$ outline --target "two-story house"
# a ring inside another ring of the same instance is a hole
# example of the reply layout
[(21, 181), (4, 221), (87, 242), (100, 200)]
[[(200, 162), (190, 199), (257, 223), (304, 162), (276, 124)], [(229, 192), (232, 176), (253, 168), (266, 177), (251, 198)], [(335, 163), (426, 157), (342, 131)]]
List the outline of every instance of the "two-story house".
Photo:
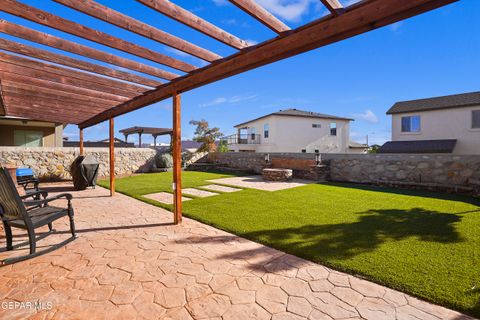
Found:
[(265, 115), (261, 117), (241, 123), (235, 126), (237, 130), (237, 134), (226, 137), (230, 151), (237, 152), (287, 152), (330, 153), (365, 153), (367, 146), (365, 145), (354, 144), (350, 145), (349, 130), (350, 123), (353, 119), (295, 109), (287, 109)]
[(480, 92), (459, 94), (425, 99), (397, 102), (386, 113), (392, 115), (392, 141), (388, 142), (380, 148), (379, 152), (384, 153), (442, 153), (465, 154), (480, 154)]

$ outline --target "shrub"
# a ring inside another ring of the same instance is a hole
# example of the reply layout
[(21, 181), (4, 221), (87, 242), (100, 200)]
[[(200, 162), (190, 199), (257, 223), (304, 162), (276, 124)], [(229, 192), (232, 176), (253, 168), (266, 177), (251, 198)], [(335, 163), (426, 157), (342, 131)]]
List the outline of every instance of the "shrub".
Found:
[(155, 158), (155, 163), (157, 168), (172, 168), (173, 166), (173, 159), (171, 154), (167, 153), (163, 153), (161, 154), (157, 154)]

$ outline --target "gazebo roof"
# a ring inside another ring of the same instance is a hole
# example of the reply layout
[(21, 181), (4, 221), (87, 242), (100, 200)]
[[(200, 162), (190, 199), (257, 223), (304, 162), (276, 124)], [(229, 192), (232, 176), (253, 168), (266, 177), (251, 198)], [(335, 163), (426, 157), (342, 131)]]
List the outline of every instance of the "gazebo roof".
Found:
[[(0, 52), (0, 115), (24, 117), (29, 119), (64, 123), (78, 124), (80, 128), (85, 128), (195, 88), (283, 59), (349, 38), (443, 6), (459, 0), (362, 0), (347, 7), (343, 6), (339, 0), (319, 0), (330, 13), (325, 16), (298, 28), (292, 29), (253, 0), (230, 0), (234, 5), (276, 33), (275, 37), (258, 44), (252, 44), (214, 25), (191, 12), (167, 0), (136, 0), (141, 4), (235, 49), (235, 54), (225, 57), (103, 5), (93, 0), (53, 0), (55, 2), (130, 32), (199, 58), (205, 62), (206, 66), (199, 68), (183, 61), (67, 19), (15, 0), (0, 0), (0, 10), (11, 15), (102, 45), (157, 64), (169, 67), (172, 71), (117, 55), (0, 19), (0, 32), (12, 36), (115, 66), (109, 67), (5, 39), (0, 39), (0, 49), (10, 53)], [(319, 80), (327, 78), (321, 75), (314, 75)]]
[(138, 133), (145, 134), (150, 134), (154, 136), (165, 135), (174, 133), (172, 132), (174, 131), (170, 128), (162, 128), (146, 127), (134, 126), (134, 127), (123, 129), (118, 132), (125, 134), (123, 135), (140, 134)]

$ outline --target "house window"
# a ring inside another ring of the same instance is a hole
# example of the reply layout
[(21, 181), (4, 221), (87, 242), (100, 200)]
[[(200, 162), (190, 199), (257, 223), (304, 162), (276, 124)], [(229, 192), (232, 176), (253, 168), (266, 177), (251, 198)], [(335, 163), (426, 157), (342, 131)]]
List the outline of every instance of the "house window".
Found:
[(321, 124), (312, 124), (312, 128), (321, 128)]
[(16, 146), (29, 147), (42, 147), (43, 145), (43, 134), (41, 131), (19, 130), (14, 130), (14, 145)]
[(337, 123), (333, 122), (331, 123), (330, 124), (330, 135), (332, 136), (336, 136), (337, 134)]
[(480, 110), (475, 110), (473, 111), (472, 112), (472, 129), (480, 129)]
[(420, 116), (407, 116), (401, 118), (401, 131), (404, 132), (420, 132), (420, 126), (421, 128), (420, 121)]
[(267, 123), (268, 124), (264, 124), (264, 138), (269, 138), (269, 124)]
[(302, 153), (306, 153), (306, 149), (302, 149), (301, 151)]

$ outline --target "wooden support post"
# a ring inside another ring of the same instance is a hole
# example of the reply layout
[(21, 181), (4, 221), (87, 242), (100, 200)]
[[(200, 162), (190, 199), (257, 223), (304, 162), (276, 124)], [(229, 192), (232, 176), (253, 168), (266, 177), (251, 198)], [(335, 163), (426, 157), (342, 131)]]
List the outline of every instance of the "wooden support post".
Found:
[(83, 133), (83, 129), (80, 128), (79, 133), (79, 141), (80, 155), (84, 155), (84, 144)]
[(114, 135), (114, 118), (110, 118), (109, 121), (109, 151), (110, 173), (110, 196), (114, 196), (115, 192), (115, 165), (114, 144), (115, 140)]
[(139, 148), (143, 147), (142, 146), (142, 133), (137, 134), (139, 135)]
[(173, 154), (173, 180), (174, 202), (174, 223), (177, 224), (181, 223), (182, 219), (182, 195), (181, 172), (181, 136), (180, 107), (181, 109), (180, 100), (180, 95), (175, 93), (173, 96), (173, 133), (172, 138)]
[(155, 135), (153, 136), (154, 140), (154, 148), (156, 148), (156, 142), (157, 136)]

